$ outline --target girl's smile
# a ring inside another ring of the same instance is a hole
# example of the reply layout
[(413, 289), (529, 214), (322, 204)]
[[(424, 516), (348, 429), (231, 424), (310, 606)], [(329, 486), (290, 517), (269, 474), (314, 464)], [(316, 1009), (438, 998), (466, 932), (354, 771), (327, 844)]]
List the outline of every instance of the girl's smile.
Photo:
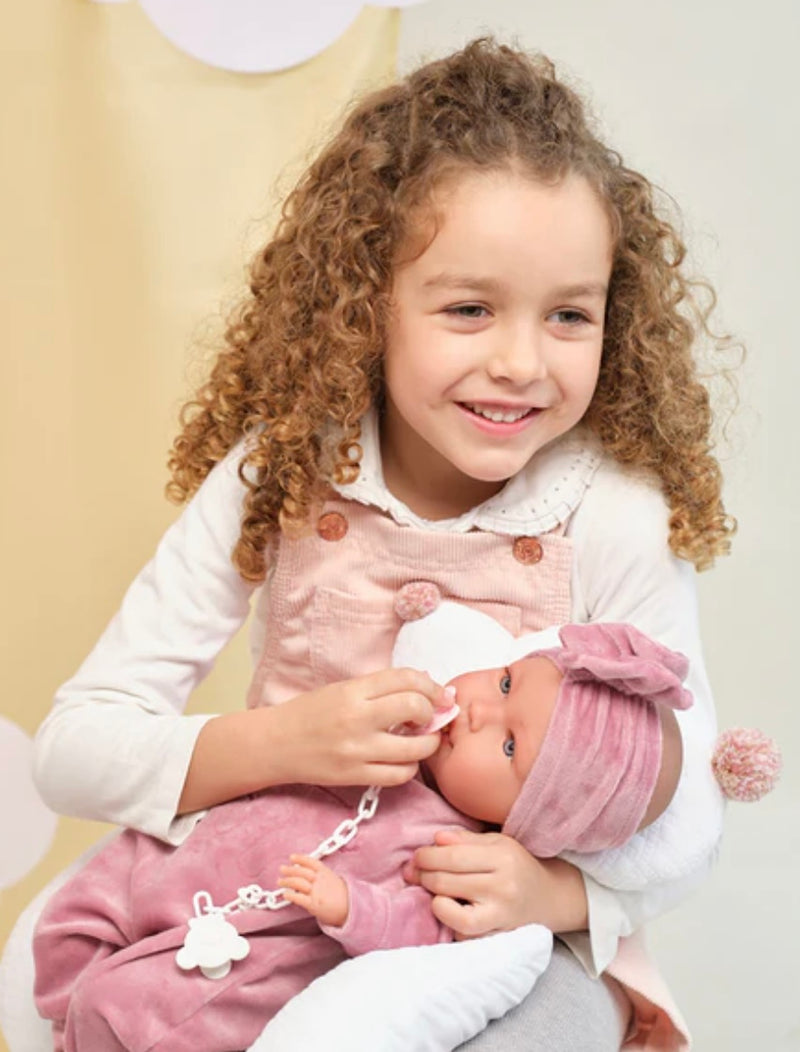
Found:
[(476, 427), (490, 435), (509, 436), (524, 430), (541, 410), (534, 407), (518, 407), (498, 405), (479, 405), (474, 403), (466, 404), (458, 403), (459, 407), (466, 413)]
[(418, 514), (432, 519), (456, 516), (493, 495), (545, 445), (564, 434), (580, 420), (591, 401), (599, 369), (612, 247), (610, 225), (603, 207), (586, 181), (572, 175), (556, 185), (544, 185), (511, 170), (487, 173), (468, 172), (437, 193), (436, 232), (427, 247), (409, 262), (398, 265), (393, 282), (393, 313), (388, 327), (385, 360), (386, 401), (381, 438), (385, 480), (390, 490)]

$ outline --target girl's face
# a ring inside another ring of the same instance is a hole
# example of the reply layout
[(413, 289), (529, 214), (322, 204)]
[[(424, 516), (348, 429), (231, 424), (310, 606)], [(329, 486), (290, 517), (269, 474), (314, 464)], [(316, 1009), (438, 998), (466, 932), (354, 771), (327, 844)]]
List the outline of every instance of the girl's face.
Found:
[(544, 185), (513, 171), (465, 174), (437, 195), (437, 234), (420, 255), (396, 268), (392, 290), (394, 310), (388, 327), (384, 367), (386, 399), (381, 435), (385, 480), (390, 490), (417, 513), (432, 520), (456, 516), (493, 495), (543, 447), (569, 430), (581, 419), (592, 398), (600, 366), (606, 298), (612, 263), (612, 236), (607, 214), (586, 180), (570, 175), (557, 185)]
[(454, 807), (475, 818), (500, 825), (505, 821), (537, 756), (554, 708), (562, 677), (560, 671), (545, 657), (533, 657), (521, 660), (508, 667), (465, 674), (453, 680), (460, 711), (455, 720), (442, 731), (439, 749), (426, 762), (440, 792)]

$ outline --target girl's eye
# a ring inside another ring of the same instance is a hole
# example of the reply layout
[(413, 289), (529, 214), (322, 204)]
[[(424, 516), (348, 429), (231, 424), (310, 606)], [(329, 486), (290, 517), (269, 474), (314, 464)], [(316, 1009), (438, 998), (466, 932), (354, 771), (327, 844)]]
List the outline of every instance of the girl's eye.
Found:
[(507, 672), (500, 678), (500, 694), (508, 694), (511, 689), (511, 672)]
[(572, 309), (563, 309), (554, 312), (549, 316), (560, 324), (564, 324), (569, 326), (573, 326), (589, 322), (588, 317), (580, 311)]
[(446, 313), (456, 317), (472, 320), (478, 320), (488, 315), (487, 309), (483, 306), (479, 304), (463, 304), (446, 308)]
[(515, 742), (513, 737), (509, 737), (504, 741), (503, 745), (503, 749), (504, 755), (511, 759), (514, 756), (515, 750)]

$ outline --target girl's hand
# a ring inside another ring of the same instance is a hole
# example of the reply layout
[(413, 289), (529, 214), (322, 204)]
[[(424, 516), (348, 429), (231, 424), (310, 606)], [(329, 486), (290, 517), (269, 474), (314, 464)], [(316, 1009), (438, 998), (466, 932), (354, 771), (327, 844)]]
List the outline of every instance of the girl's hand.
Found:
[(281, 865), (280, 870), (281, 876), (277, 885), (283, 889), (287, 900), (300, 906), (324, 924), (341, 928), (347, 919), (349, 910), (347, 886), (342, 878), (322, 862), (309, 856), (292, 854), (290, 858), (290, 865)]
[(427, 674), (409, 669), (390, 669), (331, 685), (300, 695), (285, 703), (223, 714), (207, 721), (198, 735), (178, 806), (178, 814), (192, 812), (271, 786), (294, 783), (363, 786), (369, 785), (392, 786), (404, 783), (416, 775), (419, 762), (432, 754), (439, 745), (439, 733), (411, 736), (391, 733), (389, 729), (408, 722), (422, 727), (431, 719), (435, 708), (449, 708), (453, 700)]
[(328, 785), (367, 785), (392, 786), (407, 782), (417, 773), (419, 762), (432, 754), (439, 745), (439, 733), (405, 737), (389, 730), (405, 722), (422, 726), (430, 720), (436, 708), (448, 707), (452, 700), (425, 673), (410, 669), (389, 669), (374, 674), (330, 685), (302, 695), (269, 710), (269, 740), (264, 743), (273, 773), (271, 785), (295, 782)]
[(588, 925), (588, 910), (583, 880), (579, 870), (560, 859), (538, 860), (511, 838), (499, 833), (476, 833), (465, 830), (447, 830), (436, 833), (434, 845), (417, 849), (412, 862), (405, 867), (404, 876), (410, 882), (420, 884), (434, 895), (432, 909), (438, 920), (452, 929), (458, 938), (469, 938), (516, 928), (529, 923), (540, 923), (555, 932), (584, 930)]

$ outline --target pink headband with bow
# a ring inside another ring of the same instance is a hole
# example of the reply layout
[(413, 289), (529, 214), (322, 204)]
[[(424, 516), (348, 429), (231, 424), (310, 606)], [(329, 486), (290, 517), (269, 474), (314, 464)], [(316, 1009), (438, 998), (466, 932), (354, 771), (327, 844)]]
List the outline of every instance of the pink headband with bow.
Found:
[(520, 793), (502, 829), (538, 857), (552, 857), (566, 850), (590, 852), (621, 845), (638, 830), (652, 795), (661, 766), (661, 729), (656, 703), (682, 710), (692, 706), (692, 695), (681, 686), (688, 670), (688, 659), (650, 639), (630, 625), (596, 623), (567, 625), (559, 631), (562, 647), (531, 653), (550, 659), (564, 675), (543, 744)]

